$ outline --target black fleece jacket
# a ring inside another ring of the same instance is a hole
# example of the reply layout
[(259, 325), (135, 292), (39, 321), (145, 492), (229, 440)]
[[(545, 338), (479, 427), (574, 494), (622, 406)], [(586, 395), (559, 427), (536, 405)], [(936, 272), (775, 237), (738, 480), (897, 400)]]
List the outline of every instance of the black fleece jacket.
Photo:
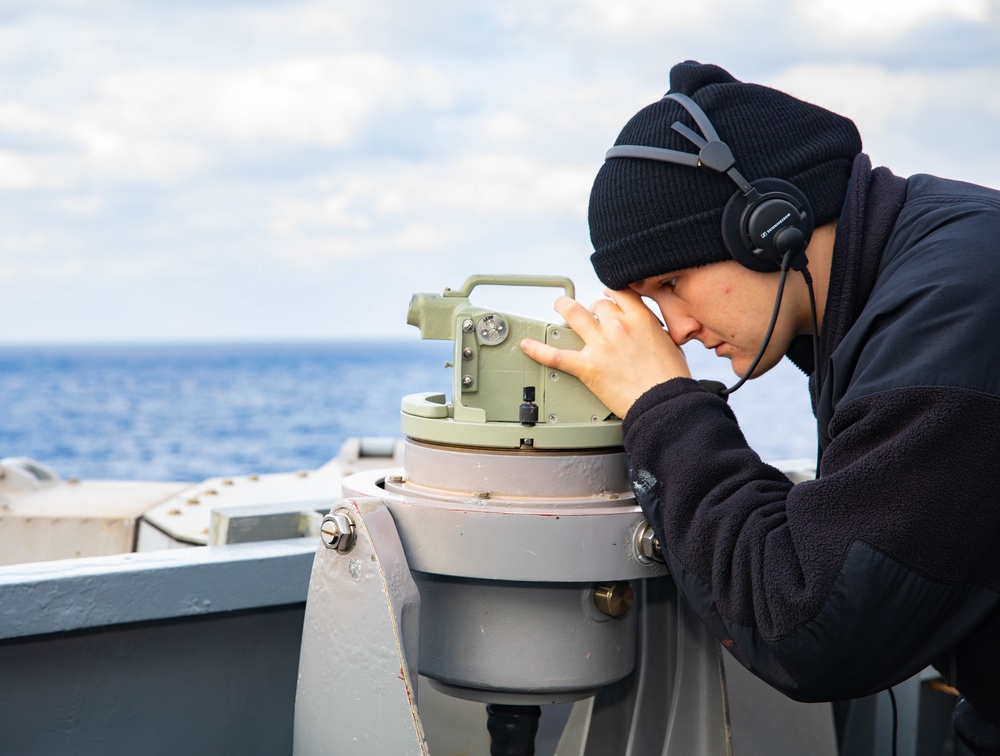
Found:
[(1000, 725), (1000, 654), (995, 650), (1000, 612), (1000, 296), (1000, 192), (920, 174), (907, 180), (876, 168), (862, 155), (856, 161), (846, 204), (838, 225), (817, 370), (809, 370), (821, 452), (819, 479), (794, 485), (748, 447), (729, 405), (690, 379), (674, 379), (651, 389), (628, 411), (623, 427), (634, 491), (662, 543), (670, 570), (688, 601), (725, 645), (750, 670), (795, 699), (809, 701), (852, 699), (882, 690), (935, 663), (983, 715)]

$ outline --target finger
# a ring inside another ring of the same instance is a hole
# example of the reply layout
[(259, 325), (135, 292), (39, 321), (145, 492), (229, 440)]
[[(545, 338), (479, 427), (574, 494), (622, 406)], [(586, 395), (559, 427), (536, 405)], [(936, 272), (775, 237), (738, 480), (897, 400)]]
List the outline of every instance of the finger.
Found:
[(591, 310), (595, 318), (599, 320), (602, 316), (607, 317), (611, 317), (621, 314), (621, 310), (615, 302), (609, 299), (602, 299), (597, 301), (592, 305)]
[(526, 337), (520, 342), (520, 346), (527, 356), (545, 366), (555, 368), (576, 376), (580, 359), (580, 352), (573, 350), (559, 349)]
[(656, 313), (652, 306), (645, 301), (639, 294), (630, 288), (619, 290), (605, 290), (606, 295), (613, 298), (623, 313), (630, 314), (638, 314), (643, 317), (650, 315), (658, 322), (661, 327), (666, 327), (659, 315)]
[(599, 325), (593, 313), (577, 301), (564, 296), (557, 298), (554, 306), (556, 310), (565, 320), (582, 338), (586, 342), (599, 331)]
[(626, 289), (616, 290), (605, 289), (604, 294), (624, 311), (628, 308), (639, 306), (645, 309), (648, 309), (639, 294), (630, 288), (624, 288)]

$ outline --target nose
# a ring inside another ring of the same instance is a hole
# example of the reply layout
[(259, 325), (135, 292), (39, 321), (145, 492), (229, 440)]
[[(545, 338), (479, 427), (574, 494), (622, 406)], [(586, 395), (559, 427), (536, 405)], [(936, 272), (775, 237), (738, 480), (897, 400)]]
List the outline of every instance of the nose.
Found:
[(657, 303), (669, 334), (671, 338), (677, 346), (682, 346), (694, 338), (700, 329), (700, 323), (688, 314), (680, 304), (674, 301), (668, 302), (661, 301)]

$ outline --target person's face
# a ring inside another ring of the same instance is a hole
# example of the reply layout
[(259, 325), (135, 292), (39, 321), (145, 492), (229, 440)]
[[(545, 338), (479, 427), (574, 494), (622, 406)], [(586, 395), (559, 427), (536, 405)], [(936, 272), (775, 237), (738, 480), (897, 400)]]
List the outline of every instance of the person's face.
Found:
[[(741, 377), (752, 363), (763, 342), (773, 309), (780, 274), (754, 272), (734, 261), (724, 261), (648, 278), (629, 285), (631, 289), (657, 304), (672, 339), (679, 347), (694, 338), (721, 357), (730, 359), (733, 372)], [(780, 361), (797, 332), (790, 277), (786, 285), (779, 319), (763, 359), (754, 372), (754, 377), (764, 373)]]

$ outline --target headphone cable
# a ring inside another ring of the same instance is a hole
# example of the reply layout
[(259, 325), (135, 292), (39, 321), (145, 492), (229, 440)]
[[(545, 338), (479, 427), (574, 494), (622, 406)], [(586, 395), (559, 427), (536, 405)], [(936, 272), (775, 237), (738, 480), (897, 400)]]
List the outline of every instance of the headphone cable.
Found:
[(898, 713), (896, 698), (892, 686), (886, 689), (890, 698), (892, 718), (892, 727), (891, 750), (892, 756), (897, 756)]
[(720, 389), (717, 393), (724, 398), (736, 391), (746, 383), (750, 378), (762, 359), (773, 333), (779, 313), (785, 284), (792, 257), (791, 251), (783, 256), (781, 267), (781, 272), (775, 301), (769, 325), (761, 346), (754, 360), (746, 372), (732, 387)]

